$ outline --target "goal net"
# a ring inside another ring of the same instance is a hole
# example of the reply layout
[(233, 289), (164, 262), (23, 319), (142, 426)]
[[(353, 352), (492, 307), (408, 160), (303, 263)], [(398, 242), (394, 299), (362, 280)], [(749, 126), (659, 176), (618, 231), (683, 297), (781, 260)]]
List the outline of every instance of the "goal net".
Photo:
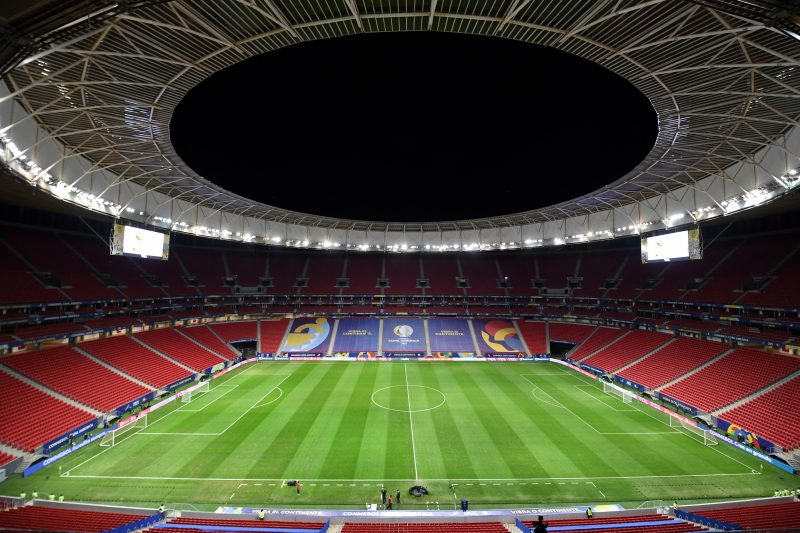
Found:
[(121, 438), (127, 435), (132, 436), (148, 426), (148, 415), (145, 414), (130, 424), (122, 428), (107, 432), (100, 441), (99, 447), (113, 447), (119, 442), (121, 442)]
[(692, 425), (674, 417), (670, 416), (669, 419), (669, 423), (670, 427), (683, 429), (686, 434), (708, 446), (718, 445), (718, 441), (712, 434), (712, 430), (706, 429)]
[(620, 389), (607, 382), (603, 382), (603, 388), (604, 392), (611, 395), (616, 396), (621, 399), (625, 403), (631, 403), (635, 395), (632, 392)]
[(209, 381), (205, 381), (200, 384), (198, 388), (187, 392), (181, 397), (181, 403), (187, 403), (191, 402), (193, 398), (202, 393), (209, 393)]

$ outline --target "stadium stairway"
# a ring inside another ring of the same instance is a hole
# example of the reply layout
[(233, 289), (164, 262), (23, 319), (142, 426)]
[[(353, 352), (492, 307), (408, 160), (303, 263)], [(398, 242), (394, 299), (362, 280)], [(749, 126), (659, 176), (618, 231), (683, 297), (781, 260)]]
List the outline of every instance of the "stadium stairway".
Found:
[(661, 350), (667, 347), (677, 339), (677, 337), (674, 337), (656, 347), (637, 359), (621, 367), (614, 370), (615, 375), (616, 374), (636, 364), (641, 362), (652, 355)]
[(732, 348), (727, 350), (726, 350), (699, 366), (656, 388), (655, 391), (660, 391), (696, 373), (710, 365), (718, 361), (729, 354), (735, 350)]
[(790, 381), (800, 376), (800, 370), (799, 370), (773, 383), (738, 400), (728, 405), (721, 407), (721, 408), (711, 412), (710, 414), (714, 416), (719, 416), (723, 411), (727, 411), (735, 408), (773, 390)]
[(103, 412), (94, 408), (79, 402), (69, 397), (59, 393), (20, 373), (4, 365), (0, 365), (0, 369), (15, 378), (57, 399), (81, 410), (89, 412), (95, 417), (99, 417), (103, 415)]
[(74, 345), (72, 348), (79, 353), (111, 371), (149, 390), (157, 390), (153, 386), (142, 381), (133, 376), (128, 374), (104, 361), (98, 358), (86, 351), (82, 349), (80, 345)]

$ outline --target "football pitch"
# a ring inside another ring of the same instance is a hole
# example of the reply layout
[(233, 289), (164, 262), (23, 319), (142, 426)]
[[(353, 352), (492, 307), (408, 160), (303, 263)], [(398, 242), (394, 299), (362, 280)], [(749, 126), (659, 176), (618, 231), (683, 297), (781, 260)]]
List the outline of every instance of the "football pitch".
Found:
[[(381, 484), (393, 495), (401, 490), (401, 508), (450, 509), (465, 496), (473, 507), (489, 507), (623, 502), (628, 506), (647, 501), (679, 501), (764, 496), (793, 484), (793, 477), (727, 445), (705, 446), (697, 436), (669, 426), (667, 416), (637, 402), (627, 403), (603, 392), (602, 384), (553, 363), (430, 363), (397, 361), (382, 363), (308, 362), (261, 362), (248, 365), (212, 382), (209, 393), (195, 394), (190, 403), (175, 402), (149, 415), (147, 426), (117, 435), (114, 447), (90, 446), (28, 478), (13, 477), (4, 483), (1, 492), (14, 495), (21, 490), (63, 493), (66, 499), (154, 506), (161, 502), (180, 508), (214, 509), (218, 506), (363, 508), (365, 503), (378, 503)], [(409, 487), (423, 484), (430, 495), (416, 499), (408, 495)], [(298, 479), (301, 483), (300, 495), (285, 482)]]

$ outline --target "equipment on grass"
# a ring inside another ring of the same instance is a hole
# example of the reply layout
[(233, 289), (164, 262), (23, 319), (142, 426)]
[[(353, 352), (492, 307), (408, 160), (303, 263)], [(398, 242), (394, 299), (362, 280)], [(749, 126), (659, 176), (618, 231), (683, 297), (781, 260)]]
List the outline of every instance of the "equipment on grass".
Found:
[(704, 445), (713, 446), (718, 444), (718, 440), (713, 435), (713, 431), (709, 429), (704, 429), (698, 426), (695, 426), (675, 417), (671, 416), (669, 418), (669, 425), (673, 428), (678, 428), (686, 430), (687, 434), (699, 441), (703, 442)]
[(619, 397), (624, 403), (632, 403), (633, 398), (636, 397), (634, 393), (617, 387), (610, 383), (603, 382), (603, 391), (608, 394)]
[(192, 396), (197, 395), (201, 393), (209, 393), (209, 381), (200, 382), (200, 386), (192, 390), (186, 391), (181, 397), (181, 403), (188, 403), (192, 401)]
[(148, 426), (148, 414), (144, 414), (131, 423), (121, 428), (107, 432), (100, 441), (99, 447), (114, 447), (119, 440), (121, 442), (119, 438), (129, 434), (132, 436)]

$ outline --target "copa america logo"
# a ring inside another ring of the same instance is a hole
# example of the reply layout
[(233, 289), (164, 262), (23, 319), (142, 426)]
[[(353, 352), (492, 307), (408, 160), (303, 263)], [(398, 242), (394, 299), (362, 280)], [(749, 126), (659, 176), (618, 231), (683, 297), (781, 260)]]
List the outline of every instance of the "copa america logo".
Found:
[(406, 324), (396, 326), (393, 330), (394, 334), (399, 337), (404, 338), (410, 337), (414, 331), (411, 326)]

